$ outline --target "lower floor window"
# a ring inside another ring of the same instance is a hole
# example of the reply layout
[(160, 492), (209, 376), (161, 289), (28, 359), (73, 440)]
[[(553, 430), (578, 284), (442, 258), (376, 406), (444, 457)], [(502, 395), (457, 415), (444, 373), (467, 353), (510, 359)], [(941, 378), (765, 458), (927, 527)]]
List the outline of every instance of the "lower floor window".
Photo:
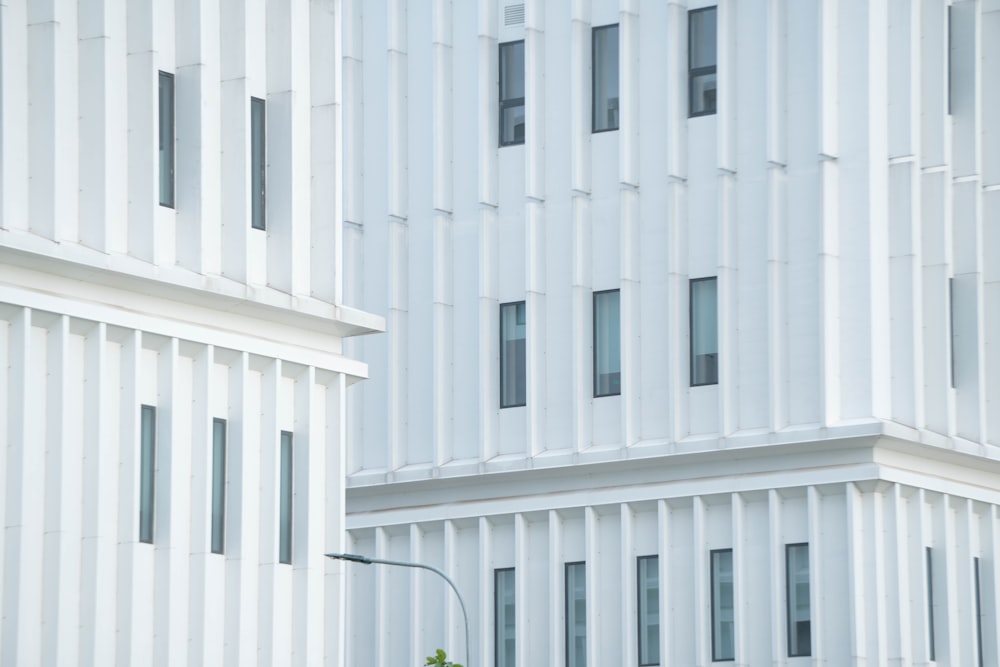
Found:
[(788, 641), (788, 653), (790, 657), (811, 655), (810, 583), (809, 570), (809, 551), (808, 544), (788, 544), (786, 548), (787, 629)]
[(586, 649), (587, 630), (586, 623), (586, 567), (584, 562), (566, 563), (565, 570), (566, 625), (566, 667), (586, 667), (587, 662)]
[(735, 631), (733, 557), (731, 548), (711, 551), (711, 600), (712, 622), (712, 661), (734, 660), (735, 655)]
[(638, 597), (638, 634), (639, 664), (643, 666), (648, 665), (656, 665), (660, 664), (659, 649), (660, 636), (659, 615), (659, 597), (658, 556), (649, 556), (639, 557), (637, 563)]

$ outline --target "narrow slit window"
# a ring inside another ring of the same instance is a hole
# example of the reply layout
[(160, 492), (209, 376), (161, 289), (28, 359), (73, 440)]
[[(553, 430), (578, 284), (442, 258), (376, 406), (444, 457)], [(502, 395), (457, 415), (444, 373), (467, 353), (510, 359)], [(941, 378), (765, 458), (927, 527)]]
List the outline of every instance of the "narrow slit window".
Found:
[(690, 342), (691, 386), (718, 384), (718, 325), (717, 302), (717, 280), (715, 277), (690, 280)]
[(504, 408), (526, 405), (526, 314), (525, 301), (513, 303), (501, 304), (500, 309), (500, 407)]
[(933, 578), (933, 569), (932, 550), (929, 546), (925, 548), (925, 568), (926, 572), (927, 616), (928, 659), (932, 661), (936, 660), (935, 634), (934, 627), (934, 601)]
[(139, 541), (146, 543), (153, 543), (154, 533), (155, 470), (156, 464), (156, 407), (143, 405), (141, 409), (140, 440), (140, 492)]
[(592, 33), (592, 132), (600, 132), (619, 129), (619, 47), (618, 24), (593, 28)]
[(717, 23), (716, 6), (688, 11), (688, 23), (689, 107), (689, 116), (693, 117), (714, 114), (717, 107)]
[(594, 397), (617, 395), (621, 393), (620, 311), (620, 293), (618, 289), (593, 293), (593, 304), (594, 330), (593, 332)]
[(159, 187), (159, 202), (161, 206), (173, 208), (175, 204), (175, 178), (174, 174), (175, 154), (174, 85), (174, 74), (159, 71), (158, 101)]
[(660, 665), (659, 580), (659, 574), (658, 555), (638, 557), (637, 562), (637, 586), (638, 642), (639, 666)]
[(213, 420), (212, 500), (211, 517), (211, 551), (216, 554), (223, 554), (225, 550), (225, 523), (226, 501), (227, 461), (227, 424), (225, 420), (217, 418)]
[(252, 228), (262, 230), (266, 228), (266, 123), (266, 105), (263, 99), (251, 98), (251, 200)]
[(976, 556), (973, 560), (974, 592), (975, 598), (975, 618), (976, 630), (977, 652), (977, 663), (978, 667), (984, 667), (983, 646), (983, 637), (982, 616), (981, 593), (980, 558)]
[(955, 292), (954, 279), (952, 276), (948, 282), (949, 340), (949, 361), (950, 387), (956, 387), (956, 374), (955, 370), (956, 362), (956, 339), (955, 316)]
[(728, 661), (735, 659), (735, 615), (734, 592), (733, 557), (731, 549), (711, 550), (711, 587), (712, 661)]
[(786, 584), (788, 657), (811, 656), (811, 624), (810, 591), (809, 550), (808, 544), (788, 544), (786, 548)]
[(525, 143), (525, 77), (524, 40), (499, 44), (499, 101), (500, 145), (505, 146)]
[(515, 572), (513, 568), (495, 569), (495, 661), (496, 667), (515, 667), (516, 661), (515, 589)]
[(565, 569), (566, 633), (566, 667), (587, 667), (586, 590), (586, 567), (584, 562), (566, 563)]
[(280, 438), (280, 474), (279, 497), (279, 562), (285, 564), (292, 564), (293, 493), (293, 433), (286, 431), (281, 431)]

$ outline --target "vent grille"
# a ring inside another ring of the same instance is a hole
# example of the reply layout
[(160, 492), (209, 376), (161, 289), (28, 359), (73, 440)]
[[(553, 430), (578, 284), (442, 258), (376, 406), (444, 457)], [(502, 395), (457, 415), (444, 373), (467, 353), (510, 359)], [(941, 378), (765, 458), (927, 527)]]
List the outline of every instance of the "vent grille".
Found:
[(523, 2), (518, 4), (508, 5), (504, 7), (504, 26), (510, 26), (520, 25), (524, 24), (525, 18), (525, 6)]

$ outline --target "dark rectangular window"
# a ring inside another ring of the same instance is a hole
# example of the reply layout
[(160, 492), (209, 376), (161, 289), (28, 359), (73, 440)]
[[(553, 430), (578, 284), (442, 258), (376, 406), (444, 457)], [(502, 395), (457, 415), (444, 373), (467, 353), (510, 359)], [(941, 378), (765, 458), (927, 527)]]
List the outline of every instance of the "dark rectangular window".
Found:
[(637, 557), (637, 588), (638, 642), (639, 666), (659, 665), (660, 632), (659, 617), (659, 582), (658, 555)]
[(786, 585), (788, 657), (811, 656), (811, 624), (809, 550), (808, 544), (787, 544), (786, 549)]
[(947, 74), (947, 113), (952, 114), (952, 104), (954, 79), (952, 71), (953, 56), (952, 52), (955, 46), (955, 40), (953, 30), (953, 18), (952, 11), (953, 7), (949, 4), (947, 7), (947, 35), (947, 40), (946, 44), (947, 54), (947, 60), (946, 64)]
[(982, 610), (981, 599), (980, 558), (976, 557), (973, 560), (974, 589), (975, 601), (975, 619), (976, 629), (977, 651), (978, 658), (977, 663), (978, 667), (983, 667), (984, 663), (983, 652)]
[(279, 504), (279, 562), (285, 564), (292, 564), (292, 531), (293, 509), (293, 433), (286, 431), (281, 431), (280, 438), (280, 473)]
[(213, 420), (213, 456), (212, 479), (211, 551), (217, 554), (223, 554), (225, 550), (225, 518), (226, 504), (225, 500), (227, 473), (226, 463), (227, 453), (227, 424), (225, 420), (217, 418)]
[(692, 117), (716, 113), (717, 69), (717, 35), (716, 6), (688, 11), (689, 114)]
[(566, 667), (586, 667), (587, 662), (586, 591), (586, 567), (584, 561), (565, 564), (566, 642)]
[(592, 35), (592, 131), (599, 132), (619, 129), (619, 53), (618, 24), (592, 28)]
[(717, 279), (713, 277), (690, 280), (690, 342), (691, 386), (718, 384), (718, 328), (717, 299)]
[(934, 628), (934, 607), (933, 584), (932, 549), (928, 545), (925, 549), (926, 584), (927, 602), (927, 628), (928, 650), (928, 659), (932, 661), (936, 660)]
[(620, 315), (620, 293), (618, 289), (593, 293), (594, 327), (593, 335), (594, 395), (596, 397), (621, 394)]
[(949, 361), (950, 383), (950, 387), (956, 387), (955, 358), (956, 345), (955, 334), (955, 308), (954, 304), (955, 294), (954, 279), (953, 277), (948, 280), (949, 342)]
[(514, 667), (516, 658), (515, 593), (515, 572), (513, 568), (495, 569), (495, 661), (496, 667)]
[(156, 454), (156, 408), (152, 406), (141, 405), (141, 414), (140, 437), (141, 441), (140, 462), (140, 508), (139, 541), (146, 543), (153, 543)]
[(525, 137), (525, 77), (524, 40), (499, 44), (499, 103), (500, 145), (504, 146), (524, 143)]
[(265, 204), (266, 186), (266, 131), (265, 100), (257, 98), (251, 98), (251, 198), (252, 228), (264, 230), (266, 226)]
[(500, 310), (500, 408), (526, 405), (526, 322), (525, 301), (512, 303), (501, 304)]
[(174, 129), (175, 125), (174, 116), (174, 74), (159, 71), (159, 80), (158, 110), (159, 158), (159, 201), (160, 205), (173, 208), (175, 204), (174, 170), (175, 152)]
[(732, 548), (710, 551), (711, 577), (712, 661), (722, 661), (735, 660), (735, 616), (733, 562)]

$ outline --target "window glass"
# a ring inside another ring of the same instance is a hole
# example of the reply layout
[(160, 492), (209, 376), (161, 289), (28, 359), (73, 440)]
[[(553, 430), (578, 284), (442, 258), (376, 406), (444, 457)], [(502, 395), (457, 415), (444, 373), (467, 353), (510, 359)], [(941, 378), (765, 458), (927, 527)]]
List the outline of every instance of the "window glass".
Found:
[(515, 623), (515, 572), (513, 568), (495, 570), (495, 635), (496, 667), (514, 667), (516, 654), (515, 649), (516, 630)]
[(931, 547), (927, 546), (925, 550), (926, 585), (927, 603), (927, 629), (928, 651), (928, 659), (932, 661), (936, 660), (936, 655), (934, 624), (934, 609), (932, 551)]
[(500, 146), (524, 143), (525, 120), (524, 61), (524, 40), (500, 44), (499, 60), (500, 64)]
[(689, 116), (696, 116), (716, 113), (716, 95), (717, 83), (716, 76), (717, 54), (716, 7), (689, 11)]
[(973, 560), (974, 586), (975, 594), (975, 615), (977, 650), (977, 663), (978, 667), (983, 667), (984, 663), (983, 652), (983, 639), (982, 616), (980, 577), (980, 558), (976, 556)]
[(620, 368), (621, 364), (620, 343), (620, 296), (619, 289), (594, 293), (594, 397), (620, 394), (621, 378)]
[(660, 661), (659, 654), (659, 599), (658, 556), (638, 557), (637, 566), (638, 590), (638, 634), (639, 664), (644, 666), (649, 665), (658, 665)]
[(279, 563), (290, 564), (292, 560), (292, 494), (293, 490), (292, 467), (293, 461), (292, 457), (293, 433), (282, 430), (280, 444), (279, 532)]
[(525, 301), (507, 304), (501, 304), (500, 319), (501, 326), (500, 369), (500, 408), (526, 405), (526, 322)]
[(141, 405), (140, 446), (140, 516), (139, 538), (141, 542), (153, 543), (155, 484), (156, 409), (152, 406)]
[(712, 661), (734, 660), (735, 647), (734, 596), (732, 549), (711, 551), (712, 653)]
[(212, 494), (211, 545), (212, 552), (218, 554), (224, 553), (225, 539), (225, 495), (226, 483), (227, 425), (225, 420), (216, 418), (213, 422), (213, 449)]
[(158, 97), (159, 133), (159, 202), (161, 206), (174, 207), (175, 202), (174, 171), (175, 146), (174, 139), (174, 78), (172, 74), (159, 71), (159, 93)]
[(718, 343), (717, 320), (717, 282), (715, 278), (696, 279), (690, 282), (690, 323), (691, 345), (691, 386), (718, 384)]
[(565, 576), (566, 614), (566, 667), (586, 667), (586, 593), (585, 562), (566, 563)]
[(593, 132), (619, 129), (619, 58), (618, 25), (610, 25), (592, 29), (592, 81), (593, 103)]
[(266, 129), (265, 106), (264, 100), (256, 98), (251, 98), (251, 196), (252, 228), (263, 230), (266, 226), (265, 205), (266, 183)]
[(787, 629), (788, 641), (788, 653), (790, 657), (811, 655), (810, 583), (809, 568), (809, 555), (808, 544), (791, 544), (786, 546)]

